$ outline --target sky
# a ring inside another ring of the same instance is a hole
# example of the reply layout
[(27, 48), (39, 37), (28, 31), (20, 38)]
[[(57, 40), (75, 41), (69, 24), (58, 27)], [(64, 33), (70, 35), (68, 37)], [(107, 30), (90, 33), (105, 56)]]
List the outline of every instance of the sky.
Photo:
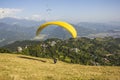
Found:
[(27, 19), (40, 21), (41, 20), (60, 20), (76, 22), (106, 22), (113, 21), (120, 22), (120, 0), (0, 0), (0, 18), (11, 17), (17, 18), (20, 19)]

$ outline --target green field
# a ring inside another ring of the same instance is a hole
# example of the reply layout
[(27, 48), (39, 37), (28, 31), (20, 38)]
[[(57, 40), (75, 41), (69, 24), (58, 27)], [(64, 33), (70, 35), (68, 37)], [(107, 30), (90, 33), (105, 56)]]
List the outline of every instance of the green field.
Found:
[(15, 54), (1, 54), (0, 52), (0, 80), (120, 80), (120, 67), (114, 66), (88, 66), (76, 64), (70, 64), (59, 61), (58, 62), (57, 64), (53, 64), (53, 63), (52, 59), (38, 58), (23, 55)]

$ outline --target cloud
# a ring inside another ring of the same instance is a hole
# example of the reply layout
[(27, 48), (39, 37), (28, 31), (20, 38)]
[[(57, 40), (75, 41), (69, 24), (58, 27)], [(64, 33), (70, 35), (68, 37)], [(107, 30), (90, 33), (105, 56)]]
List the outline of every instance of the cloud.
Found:
[(40, 21), (42, 19), (41, 16), (42, 15), (35, 14), (28, 17), (25, 17), (25, 19), (31, 20)]
[[(10, 8), (0, 8), (0, 18), (10, 17), (20, 19), (25, 19), (32, 20), (39, 21), (43, 19), (41, 15), (39, 14), (35, 14), (28, 16), (24, 16), (22, 12), (19, 16), (19, 13), (23, 11), (22, 9)], [(28, 13), (28, 15), (29, 15), (29, 14)], [(21, 15), (23, 16), (20, 16)]]
[(45, 39), (48, 35), (44, 34), (40, 34), (40, 35), (33, 38), (32, 40), (41, 40)]
[(22, 10), (22, 9), (9, 8), (0, 8), (0, 18), (9, 17), (16, 17), (16, 14), (23, 11)]

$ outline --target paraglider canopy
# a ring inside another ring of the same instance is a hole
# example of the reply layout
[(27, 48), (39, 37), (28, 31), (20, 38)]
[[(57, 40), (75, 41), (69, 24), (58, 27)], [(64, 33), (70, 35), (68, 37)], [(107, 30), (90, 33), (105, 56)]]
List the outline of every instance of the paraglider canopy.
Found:
[(77, 36), (77, 32), (73, 26), (66, 22), (60, 21), (53, 21), (51, 22), (47, 22), (43, 24), (37, 29), (36, 33), (37, 37), (41, 31), (46, 27), (50, 25), (57, 25), (65, 29), (71, 34), (73, 38), (76, 38)]

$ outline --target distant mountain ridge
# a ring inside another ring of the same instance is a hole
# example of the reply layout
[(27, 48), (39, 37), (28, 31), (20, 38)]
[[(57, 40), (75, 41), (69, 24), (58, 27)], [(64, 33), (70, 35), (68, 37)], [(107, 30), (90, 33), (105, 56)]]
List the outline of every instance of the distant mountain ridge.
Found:
[[(37, 21), (23, 19), (9, 18), (2, 18), (4, 19), (0, 19), (0, 46), (4, 46), (5, 45), (13, 42), (19, 40), (27, 40), (34, 39), (35, 35), (35, 33), (37, 29), (42, 23), (46, 22), (45, 20)], [(120, 26), (119, 25), (115, 26), (117, 25), (113, 25), (102, 23), (95, 23), (85, 22), (81, 22), (77, 24), (73, 24), (71, 23), (75, 28), (77, 31), (78, 37), (87, 37), (91, 38), (98, 37), (104, 37), (109, 36), (116, 37), (120, 37), (120, 33), (116, 32), (116, 30), (120, 30)], [(67, 39), (71, 37), (71, 36), (66, 30), (60, 27), (56, 26), (53, 25), (52, 27), (48, 27), (44, 29), (43, 30), (40, 35), (41, 37), (41, 35), (45, 35), (46, 36), (42, 38), (44, 39), (50, 38), (54, 38)]]
[(17, 40), (24, 40), (32, 38), (34, 35), (33, 33), (35, 32), (32, 33), (30, 32), (35, 31), (35, 30), (36, 29), (31, 27), (31, 28), (16, 26), (18, 25), (12, 25), (4, 23), (0, 23), (0, 40), (3, 40), (0, 42), (0, 46), (7, 44), (8, 44)]
[(16, 25), (28, 27), (38, 26), (43, 23), (47, 21), (44, 20), (38, 21), (23, 19), (20, 19), (7, 17), (5, 18), (0, 19), (0, 22), (5, 23), (12, 25)]
[(119, 29), (120, 31), (120, 25), (117, 25), (113, 24), (115, 25), (108, 23), (100, 23), (86, 22), (81, 22), (76, 25), (83, 26), (85, 27), (83, 28), (94, 29), (92, 30), (97, 30), (97, 32), (105, 32), (111, 30), (118, 30)]

